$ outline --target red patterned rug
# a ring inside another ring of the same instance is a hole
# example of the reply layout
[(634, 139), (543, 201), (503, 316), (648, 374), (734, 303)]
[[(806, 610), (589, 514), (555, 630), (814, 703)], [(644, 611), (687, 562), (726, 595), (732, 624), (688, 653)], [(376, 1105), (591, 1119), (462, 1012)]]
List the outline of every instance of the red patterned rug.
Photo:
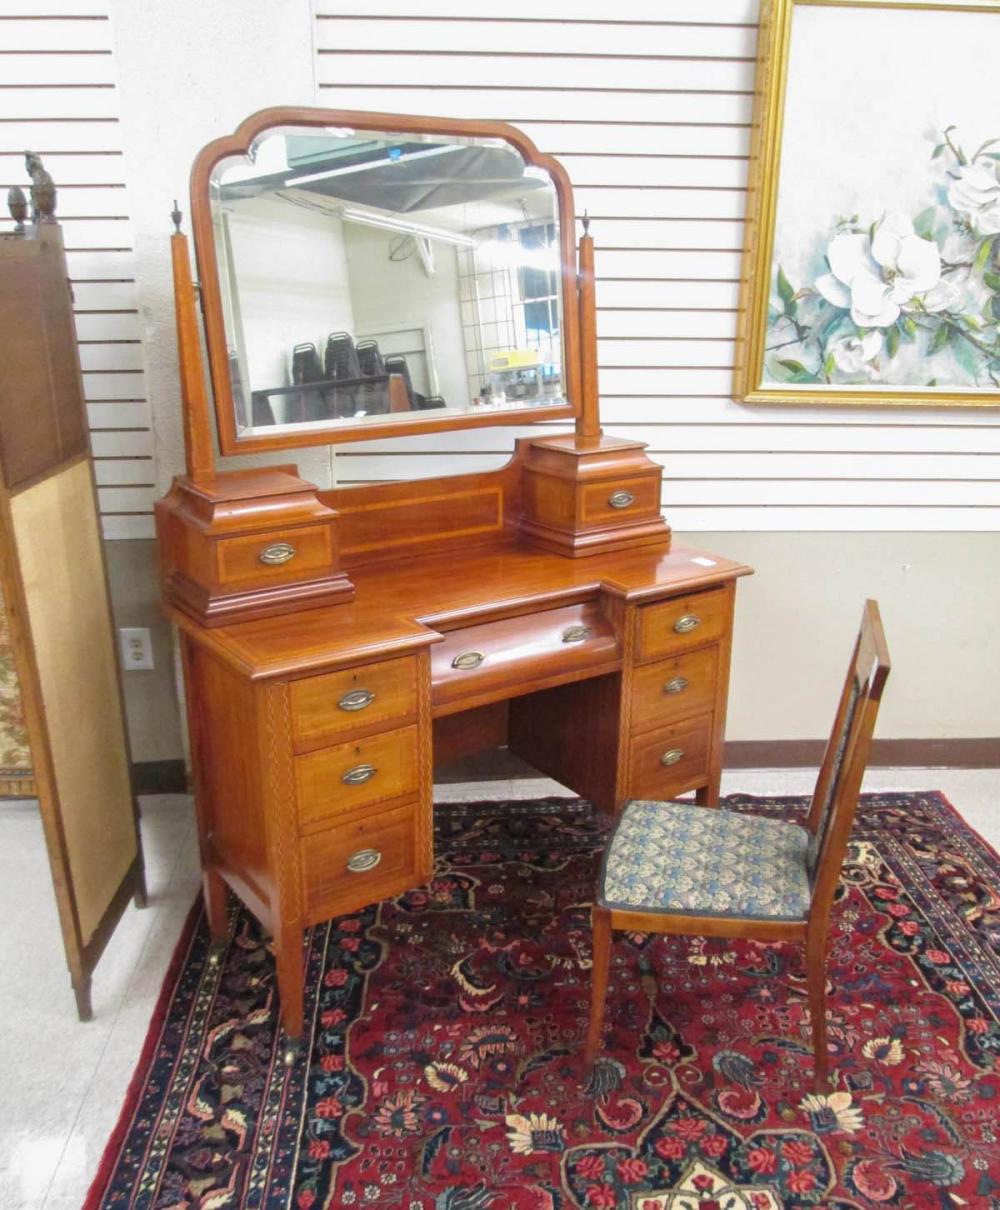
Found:
[[(802, 964), (795, 946), (618, 935), (614, 949), (605, 1055), (587, 1082), (579, 1065), (589, 994), (589, 907), (605, 821), (576, 799), (446, 805), (437, 808), (437, 873), (432, 885), (314, 929), (307, 940), (309, 1057), (289, 1071), (281, 1065), (272, 956), (256, 925), (242, 911), (234, 916), (227, 958), (219, 969), (206, 965), (207, 935), (199, 912), (182, 941), (120, 1123), (87, 1203), (87, 1209), (397, 1207), (401, 1210), (610, 1209), (640, 1210), (772, 1210), (776, 1207), (1000, 1207), (1000, 860), (937, 792), (864, 796), (834, 913), (828, 975), (835, 1092), (815, 1097)], [(804, 800), (735, 796), (729, 808), (799, 819)]]

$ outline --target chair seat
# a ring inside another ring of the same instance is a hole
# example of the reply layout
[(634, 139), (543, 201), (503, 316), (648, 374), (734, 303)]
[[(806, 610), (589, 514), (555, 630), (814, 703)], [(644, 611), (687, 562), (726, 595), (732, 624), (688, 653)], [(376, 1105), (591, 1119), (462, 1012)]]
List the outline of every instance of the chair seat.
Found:
[(683, 803), (633, 800), (626, 805), (608, 844), (598, 891), (598, 902), (609, 908), (635, 911), (793, 921), (804, 920), (810, 903), (810, 883), (807, 865), (810, 831), (798, 825)]

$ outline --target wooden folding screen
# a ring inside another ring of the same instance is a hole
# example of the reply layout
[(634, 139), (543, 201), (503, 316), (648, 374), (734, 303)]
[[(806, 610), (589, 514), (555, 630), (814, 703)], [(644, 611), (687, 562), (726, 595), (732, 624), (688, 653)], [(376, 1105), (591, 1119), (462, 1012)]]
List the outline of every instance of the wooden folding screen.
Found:
[(144, 872), (118, 663), (65, 254), (59, 225), (43, 221), (21, 236), (0, 236), (0, 574), (67, 958), (80, 1019), (89, 1019), (91, 973), (131, 895), (141, 907), (145, 899)]

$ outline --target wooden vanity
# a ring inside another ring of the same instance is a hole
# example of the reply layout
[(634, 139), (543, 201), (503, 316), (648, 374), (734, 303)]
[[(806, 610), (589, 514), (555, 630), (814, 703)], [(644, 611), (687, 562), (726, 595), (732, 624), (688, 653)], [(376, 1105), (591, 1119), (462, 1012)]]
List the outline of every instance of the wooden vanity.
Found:
[[(186, 406), (189, 469), (157, 507), (166, 603), (181, 637), (206, 902), (213, 936), (224, 936), (229, 887), (274, 934), (283, 1025), (292, 1046), (303, 1032), (302, 933), (308, 926), (427, 882), (433, 871), (433, 765), (501, 744), (610, 813), (631, 797), (667, 798), (693, 789), (702, 804), (717, 803), (725, 719), (736, 580), (748, 567), (673, 543), (660, 513), (660, 470), (638, 443), (602, 435), (597, 408), (591, 243), (585, 235), (578, 266), (572, 242), (572, 196), (563, 171), (504, 125), (310, 110), (266, 111), (201, 154), (193, 176), (192, 201), (221, 446), (226, 453), (241, 452), (227, 351), (214, 253), (201, 236), (212, 229), (208, 183), (217, 165), (279, 125), (400, 132), (393, 137), (503, 141), (552, 180), (559, 219), (561, 376), (565, 397), (510, 412), (421, 413), (348, 427), (339, 419), (322, 431), (327, 441), (569, 415), (575, 431), (521, 438), (508, 465), (488, 473), (322, 491), (302, 481), (292, 466), (230, 472), (215, 470), (185, 238), (174, 235), (175, 280)], [(303, 445), (301, 427), (275, 425), (275, 431), (248, 430), (249, 449)]]

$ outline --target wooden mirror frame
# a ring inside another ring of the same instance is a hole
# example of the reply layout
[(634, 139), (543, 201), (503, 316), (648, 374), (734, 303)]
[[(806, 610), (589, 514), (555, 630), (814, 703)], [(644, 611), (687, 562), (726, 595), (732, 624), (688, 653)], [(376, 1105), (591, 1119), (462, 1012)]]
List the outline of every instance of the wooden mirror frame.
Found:
[[(581, 415), (578, 279), (575, 230), (576, 219), (571, 185), (565, 169), (552, 157), (542, 154), (523, 133), (506, 123), (305, 107), (274, 107), (261, 110), (244, 120), (232, 135), (214, 140), (203, 148), (192, 165), (190, 192), (192, 224), (220, 452), (227, 455), (296, 448), (495, 425), (518, 425)], [(556, 190), (560, 227), (564, 405), (520, 408), (501, 413), (472, 414), (450, 418), (432, 418), (422, 415), (403, 421), (240, 438), (237, 432), (209, 189), (212, 170), (225, 158), (247, 154), (254, 141), (269, 129), (295, 125), (307, 127), (347, 127), (361, 130), (501, 139), (515, 148), (527, 164), (541, 168), (551, 177)]]

